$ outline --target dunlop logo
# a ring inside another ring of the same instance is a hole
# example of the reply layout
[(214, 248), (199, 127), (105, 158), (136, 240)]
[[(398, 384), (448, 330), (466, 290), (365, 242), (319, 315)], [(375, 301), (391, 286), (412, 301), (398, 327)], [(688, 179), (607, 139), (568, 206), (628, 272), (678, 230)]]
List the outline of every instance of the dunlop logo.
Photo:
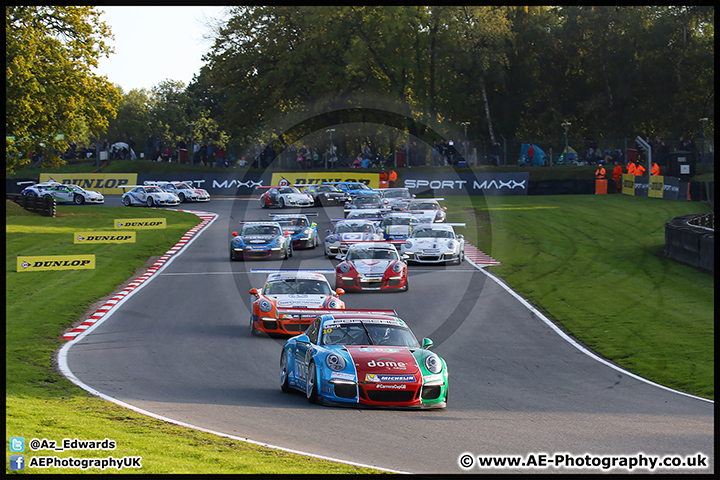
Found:
[(117, 229), (133, 228), (134, 229), (162, 229), (167, 228), (166, 218), (133, 218), (129, 219), (114, 219), (114, 227)]
[(17, 272), (56, 270), (95, 269), (95, 255), (58, 255), (54, 256), (17, 256)]
[(128, 231), (121, 234), (112, 232), (74, 232), (74, 244), (105, 243), (136, 243), (136, 231)]

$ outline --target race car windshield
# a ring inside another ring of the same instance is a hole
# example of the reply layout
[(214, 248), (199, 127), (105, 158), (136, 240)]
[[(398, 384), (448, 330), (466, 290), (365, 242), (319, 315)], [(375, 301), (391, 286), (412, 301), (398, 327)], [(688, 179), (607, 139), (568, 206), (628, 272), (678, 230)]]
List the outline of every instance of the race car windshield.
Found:
[(383, 193), (385, 198), (412, 198), (410, 195), (409, 191), (405, 190), (390, 190)]
[(243, 236), (250, 235), (273, 235), (277, 236), (280, 235), (280, 230), (277, 226), (271, 225), (248, 225), (243, 228), (242, 233)]
[(153, 186), (149, 186), (151, 187), (146, 187), (146, 192), (151, 193), (161, 193), (162, 191), (159, 187)]
[(298, 189), (294, 187), (282, 187), (277, 191), (282, 194), (287, 194), (294, 193), (298, 194), (300, 193)]
[(439, 209), (439, 205), (432, 203), (420, 203), (416, 204), (411, 204), (408, 209), (411, 210), (435, 210)]
[(389, 249), (361, 249), (357, 250), (348, 251), (346, 258), (347, 261), (364, 260), (394, 260), (398, 259), (397, 252)]
[(411, 348), (418, 348), (419, 344), (413, 333), (405, 327), (397, 326), (389, 326), (385, 324), (378, 324), (364, 322), (358, 323), (333, 325), (323, 329), (322, 342), (325, 345), (377, 345), (400, 346)]
[(330, 287), (327, 283), (320, 281), (307, 279), (281, 279), (283, 280), (273, 281), (265, 285), (264, 293), (267, 295), (290, 295), (294, 294), (317, 295), (330, 295), (331, 291)]
[(339, 191), (336, 187), (329, 185), (320, 185), (316, 188), (318, 192), (339, 192)]
[(368, 224), (338, 224), (335, 229), (335, 233), (340, 233), (361, 232), (373, 232), (373, 227)]
[(447, 230), (431, 229), (421, 229), (412, 231), (411, 238), (453, 238), (453, 233)]
[(355, 197), (354, 204), (359, 205), (379, 204), (381, 201), (379, 196), (371, 195), (364, 194), (364, 195)]
[(308, 225), (308, 222), (303, 218), (293, 218), (279, 219), (275, 218), (281, 226), (303, 227)]
[(387, 217), (382, 220), (381, 225), (383, 227), (391, 225), (413, 225), (418, 223), (416, 218), (412, 217)]
[(185, 190), (186, 189), (190, 190), (190, 186), (189, 185), (184, 183), (180, 183), (175, 185), (177, 189)]

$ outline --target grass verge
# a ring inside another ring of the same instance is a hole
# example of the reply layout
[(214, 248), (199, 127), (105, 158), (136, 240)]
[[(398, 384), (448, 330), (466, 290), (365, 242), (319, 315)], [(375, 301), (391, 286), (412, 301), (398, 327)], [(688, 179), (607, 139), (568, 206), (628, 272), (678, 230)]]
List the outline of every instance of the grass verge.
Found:
[[(77, 438), (81, 440), (109, 438), (117, 442), (117, 449), (106, 452), (97, 451), (99, 457), (142, 456), (142, 469), (123, 469), (122, 473), (321, 473), (326, 474), (371, 473), (375, 471), (288, 453), (212, 435), (150, 418), (89, 395), (57, 372), (54, 355), (63, 342), (59, 338), (85, 311), (93, 302), (111, 293), (144, 265), (149, 258), (165, 253), (187, 231), (201, 221), (197, 216), (183, 212), (105, 207), (58, 207), (56, 219), (27, 214), (9, 201), (6, 211), (6, 437), (21, 436), (27, 440)], [(167, 229), (138, 231), (136, 243), (74, 245), (72, 240), (74, 231), (112, 231), (114, 218), (165, 218)], [(34, 272), (17, 272), (16, 256), (77, 254), (82, 247), (82, 254), (96, 254), (96, 269)], [(82, 472), (77, 470), (50, 469), (33, 469), (33, 473)], [(71, 452), (51, 452), (37, 452), (61, 458), (73, 456)], [(101, 468), (89, 468), (86, 473), (101, 473)], [(9, 469), (9, 451), (5, 472), (18, 473)], [(104, 472), (118, 471), (110, 468)]]

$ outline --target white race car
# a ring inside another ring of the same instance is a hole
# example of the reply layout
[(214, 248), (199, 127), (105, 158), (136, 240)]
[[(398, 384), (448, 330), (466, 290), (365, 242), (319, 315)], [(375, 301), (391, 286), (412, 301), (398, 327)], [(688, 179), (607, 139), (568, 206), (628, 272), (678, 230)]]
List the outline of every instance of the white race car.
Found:
[(379, 241), (383, 239), (382, 233), (378, 229), (373, 221), (361, 219), (343, 219), (338, 221), (332, 231), (326, 230), (328, 235), (325, 239), (325, 255), (328, 257), (336, 257), (337, 255), (346, 253), (349, 246), (354, 243), (365, 241)]
[(465, 226), (465, 224), (452, 224), (442, 223), (440, 224), (421, 224), (415, 227), (406, 241), (401, 247), (401, 252), (404, 259), (409, 262), (428, 263), (436, 263), (453, 262), (460, 264), (464, 259), (464, 253), (465, 243), (463, 235), (456, 235), (452, 225)]
[(409, 203), (406, 210), (417, 216), (421, 223), (425, 223), (444, 222), (446, 218), (446, 214), (445, 212), (446, 208), (439, 205), (438, 200), (444, 200), (441, 198), (437, 199), (432, 199), (416, 200)]
[(186, 182), (176, 181), (145, 181), (144, 185), (155, 185), (159, 187), (163, 190), (174, 194), (179, 198), (181, 202), (207, 202), (210, 200), (210, 196), (206, 189), (197, 188)]
[(163, 191), (159, 186), (148, 185), (124, 185), (117, 188), (131, 188), (133, 189), (122, 194), (122, 202), (125, 206), (140, 205), (145, 205), (149, 207), (160, 206), (176, 206), (180, 204), (180, 198), (172, 193)]
[(341, 287), (348, 290), (408, 291), (407, 265), (401, 258), (395, 246), (387, 242), (369, 242), (351, 245), (345, 255), (337, 256), (342, 262), (336, 266), (336, 287)]
[(43, 189), (40, 195), (43, 197), (53, 197), (57, 202), (68, 203), (74, 203), (78, 205), (81, 205), (85, 203), (94, 203), (99, 204), (104, 203), (104, 196), (100, 193), (96, 191), (88, 191), (76, 185), (70, 184), (54, 184)]
[(289, 207), (310, 207), (315, 205), (315, 199), (308, 193), (301, 193), (295, 186), (271, 186), (269, 187), (256, 187), (259, 188), (265, 188), (269, 189), (260, 196), (260, 202), (261, 208), (267, 208), (271, 206), (279, 206), (280, 208)]
[[(58, 182), (54, 181), (50, 181), (46, 182), (36, 183), (24, 188), (21, 192), (22, 195), (40, 197), (49, 187), (57, 185), (62, 185)], [(23, 184), (30, 183), (34, 183), (31, 181), (26, 182), (18, 182), (18, 185)]]
[(386, 189), (379, 189), (383, 196), (383, 200), (386, 206), (392, 210), (402, 210), (401, 204), (412, 201), (415, 197), (415, 195), (410, 193), (408, 188), (384, 188)]

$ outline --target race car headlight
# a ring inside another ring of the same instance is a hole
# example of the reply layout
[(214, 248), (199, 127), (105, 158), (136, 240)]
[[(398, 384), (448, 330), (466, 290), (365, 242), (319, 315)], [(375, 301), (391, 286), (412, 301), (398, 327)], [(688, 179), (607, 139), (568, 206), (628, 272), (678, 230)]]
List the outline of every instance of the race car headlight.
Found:
[(327, 307), (329, 309), (337, 309), (341, 308), (341, 302), (338, 300), (333, 298), (328, 302)]
[(242, 246), (243, 242), (241, 237), (234, 237), (232, 240), (233, 245), (237, 247), (238, 247)]
[(311, 231), (309, 228), (307, 228), (303, 230), (302, 234), (305, 235), (310, 235)]
[(437, 355), (432, 354), (425, 357), (425, 365), (428, 370), (432, 373), (436, 374), (441, 372), (442, 368), (442, 362)]
[(408, 249), (412, 249), (413, 247), (413, 242), (409, 240), (407, 242), (406, 240), (405, 247)]
[(351, 269), (350, 265), (346, 263), (341, 263), (339, 266), (340, 271), (343, 273), (348, 273)]
[(400, 273), (402, 270), (402, 265), (399, 263), (401, 262), (395, 262), (392, 267), (392, 271), (395, 273)]
[(335, 235), (331, 235), (327, 237), (326, 237), (325, 241), (327, 242), (325, 243), (334, 243), (337, 241), (337, 237)]
[(266, 313), (271, 311), (272, 309), (272, 303), (266, 299), (262, 299), (258, 304), (258, 307), (261, 311)]
[(325, 360), (326, 364), (330, 370), (335, 371), (341, 371), (346, 367), (346, 363), (342, 356), (332, 353), (327, 356)]
[(447, 244), (448, 249), (450, 249), (454, 250), (456, 246), (455, 241), (453, 240), (449, 240)]

